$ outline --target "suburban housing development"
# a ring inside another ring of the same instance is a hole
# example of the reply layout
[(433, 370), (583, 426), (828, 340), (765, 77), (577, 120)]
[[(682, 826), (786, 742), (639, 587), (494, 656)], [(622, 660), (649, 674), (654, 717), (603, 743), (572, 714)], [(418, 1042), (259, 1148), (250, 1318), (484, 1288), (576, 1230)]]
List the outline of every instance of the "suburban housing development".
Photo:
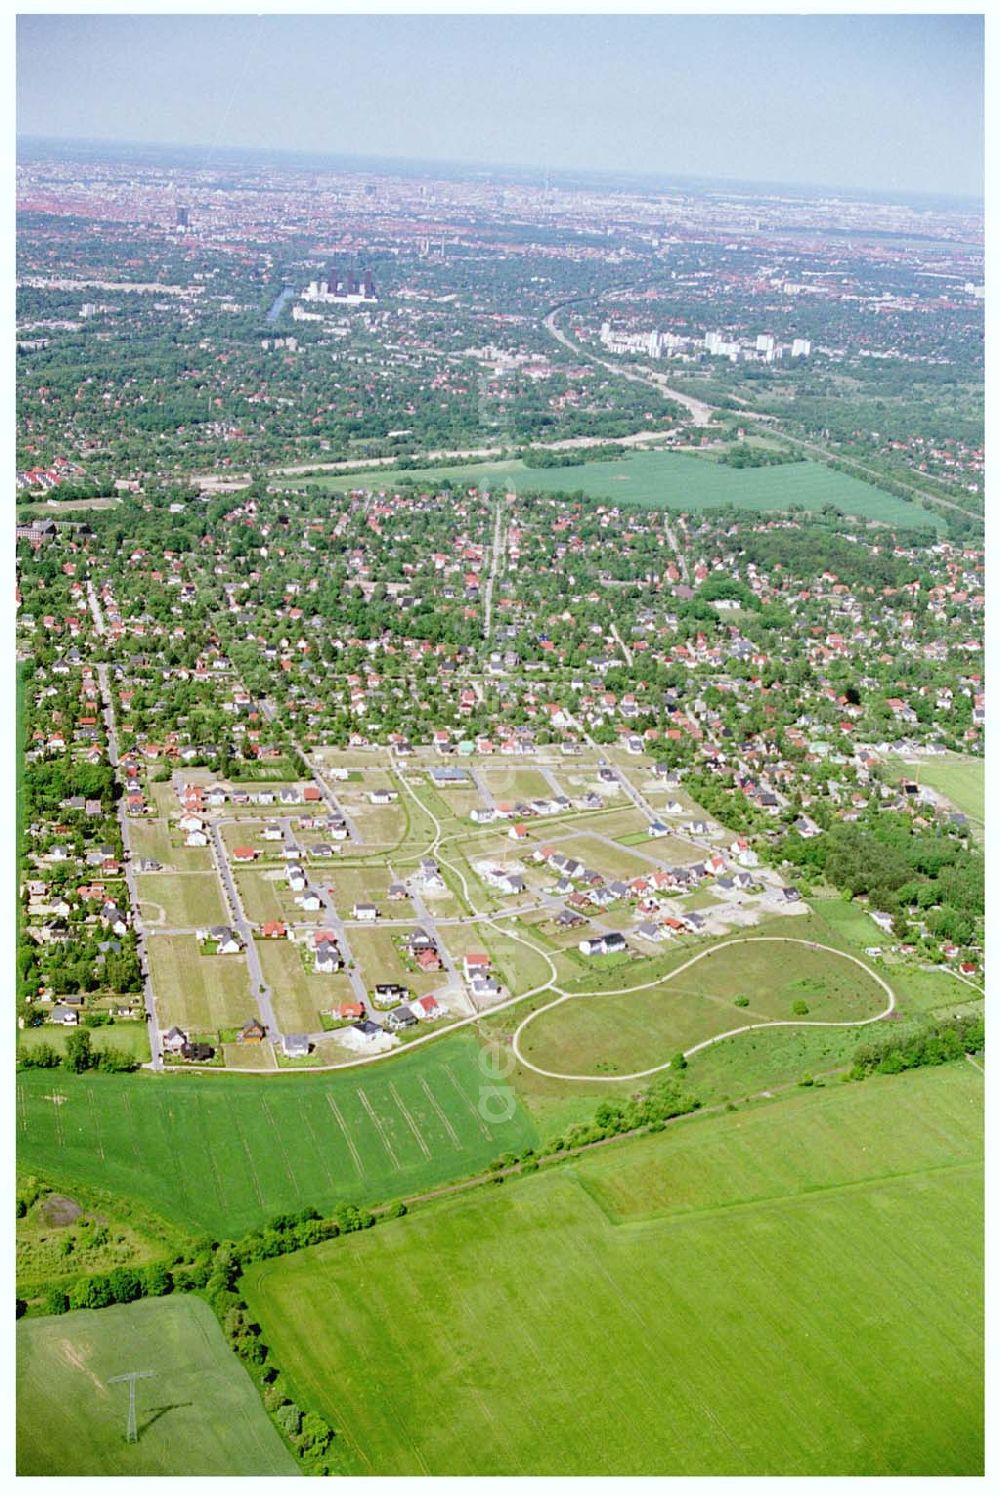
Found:
[(982, 210), (969, 199), (616, 174), (21, 138), (17, 169), (15, 1142), (18, 1473), (46, 1475), (615, 1476), (983, 1474), (984, 767), (986, 725)]

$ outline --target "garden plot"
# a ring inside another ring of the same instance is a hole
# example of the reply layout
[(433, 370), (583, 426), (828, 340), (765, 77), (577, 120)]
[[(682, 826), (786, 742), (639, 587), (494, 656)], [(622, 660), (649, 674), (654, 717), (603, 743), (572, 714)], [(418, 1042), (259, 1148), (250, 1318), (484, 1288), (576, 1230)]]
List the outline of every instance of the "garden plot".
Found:
[(238, 1027), (257, 1014), (256, 1004), (250, 994), (248, 969), (243, 955), (203, 956), (195, 936), (159, 936), (152, 934), (147, 942), (150, 973), (156, 1000), (157, 1014), (161, 1030), (177, 1025), (189, 1034), (215, 1032), (221, 1029)]
[(492, 762), (479, 768), (478, 773), (488, 787), (495, 801), (514, 803), (527, 802), (534, 798), (551, 799), (556, 793), (545, 776), (537, 768), (521, 767), (502, 767)]
[(330, 974), (315, 973), (312, 940), (308, 936), (299, 941), (265, 939), (257, 942), (257, 949), (265, 979), (272, 990), (272, 1002), (279, 1029), (284, 1033), (317, 1033), (323, 1028), (321, 1014), (328, 1013), (339, 1004), (354, 1000), (354, 993), (349, 978), (342, 973)]
[(139, 887), (144, 927), (152, 932), (157, 926), (190, 929), (228, 923), (228, 919), (217, 875), (213, 872), (199, 872), (144, 875)]
[(412, 995), (424, 996), (443, 986), (449, 980), (445, 972), (423, 973), (402, 949), (402, 942), (410, 931), (398, 928), (365, 929), (355, 926), (349, 932), (350, 948), (371, 1002), (376, 983), (397, 983), (408, 988)]
[[(181, 872), (205, 871), (212, 867), (212, 856), (210, 847), (185, 847), (183, 835), (175, 825), (162, 818), (150, 819), (133, 819), (128, 822), (132, 854), (135, 862), (145, 859), (158, 861), (163, 867)], [(144, 878), (149, 875), (139, 874)]]
[(277, 870), (262, 870), (245, 867), (234, 868), (232, 870), (247, 920), (252, 924), (259, 925), (266, 921), (295, 919), (303, 917), (303, 911), (293, 903), (293, 897), (283, 873)]

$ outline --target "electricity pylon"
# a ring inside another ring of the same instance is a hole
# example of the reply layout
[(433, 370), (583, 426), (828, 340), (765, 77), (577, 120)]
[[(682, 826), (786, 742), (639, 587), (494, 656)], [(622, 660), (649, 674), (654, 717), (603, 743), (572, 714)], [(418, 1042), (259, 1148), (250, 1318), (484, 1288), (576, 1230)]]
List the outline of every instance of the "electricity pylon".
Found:
[(156, 1372), (148, 1371), (137, 1371), (119, 1375), (108, 1379), (108, 1385), (127, 1382), (129, 1386), (129, 1407), (127, 1431), (127, 1443), (133, 1443), (138, 1441), (136, 1414), (135, 1385), (137, 1380), (154, 1377)]

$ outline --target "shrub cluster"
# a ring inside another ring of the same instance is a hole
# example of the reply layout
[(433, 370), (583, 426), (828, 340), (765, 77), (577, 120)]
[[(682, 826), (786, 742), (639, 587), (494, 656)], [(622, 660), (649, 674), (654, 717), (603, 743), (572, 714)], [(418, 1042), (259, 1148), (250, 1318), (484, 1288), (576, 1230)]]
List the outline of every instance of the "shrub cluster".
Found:
[(142, 1268), (119, 1267), (106, 1274), (97, 1274), (80, 1278), (68, 1288), (57, 1286), (50, 1288), (44, 1300), (44, 1311), (48, 1314), (62, 1314), (71, 1310), (100, 1308), (132, 1302), (144, 1297), (159, 1297), (170, 1293), (175, 1286), (173, 1274), (164, 1264), (153, 1264)]
[(51, 1045), (43, 1043), (28, 1049), (17, 1055), (21, 1067), (27, 1069), (35, 1068), (48, 1069), (62, 1067), (73, 1073), (82, 1073), (88, 1070), (98, 1070), (110, 1073), (122, 1073), (134, 1071), (139, 1067), (139, 1061), (126, 1051), (111, 1047), (98, 1050), (93, 1049), (89, 1032), (85, 1028), (75, 1030), (68, 1035), (65, 1050), (61, 1053)]
[(982, 1015), (969, 1015), (930, 1024), (909, 1032), (884, 1034), (856, 1049), (851, 1075), (853, 1079), (861, 1079), (873, 1073), (891, 1074), (912, 1068), (942, 1064), (982, 1050), (985, 1046), (985, 1025)]
[[(375, 1214), (345, 1204), (334, 1218), (323, 1219), (315, 1208), (276, 1215), (266, 1225), (235, 1242), (221, 1242), (214, 1246), (210, 1269), (202, 1285), (230, 1346), (262, 1389), (264, 1405), (293, 1448), (308, 1474), (327, 1475), (333, 1473), (327, 1456), (336, 1433), (318, 1413), (302, 1411), (292, 1399), (238, 1285), (244, 1269), (251, 1264), (376, 1225)], [(386, 1213), (387, 1217), (405, 1214), (405, 1206)]]
[(561, 1135), (550, 1139), (537, 1154), (534, 1149), (528, 1148), (519, 1153), (506, 1153), (493, 1161), (490, 1167), (494, 1174), (505, 1168), (520, 1164), (522, 1173), (537, 1166), (540, 1160), (621, 1134), (641, 1129), (660, 1130), (671, 1118), (697, 1110), (702, 1103), (694, 1096), (681, 1092), (671, 1079), (663, 1079), (638, 1099), (606, 1100), (599, 1105), (591, 1122), (573, 1124)]

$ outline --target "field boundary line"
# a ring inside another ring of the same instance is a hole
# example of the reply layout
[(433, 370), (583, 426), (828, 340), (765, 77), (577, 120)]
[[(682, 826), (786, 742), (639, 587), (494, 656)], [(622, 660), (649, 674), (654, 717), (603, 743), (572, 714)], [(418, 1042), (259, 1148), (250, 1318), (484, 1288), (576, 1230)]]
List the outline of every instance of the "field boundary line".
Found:
[(367, 1175), (361, 1156), (348, 1130), (338, 1106), (330, 1091), (325, 1093), (328, 1104), (343, 1135), (350, 1154), (361, 1179), (366, 1179)]
[(142, 1173), (144, 1166), (144, 1161), (140, 1153), (137, 1141), (129, 1092), (122, 1090), (122, 1101), (123, 1109), (126, 1115), (126, 1123), (132, 1154), (137, 1167)]
[(264, 1210), (264, 1201), (260, 1187), (260, 1182), (253, 1164), (252, 1152), (234, 1114), (232, 1122), (233, 1130), (238, 1138), (245, 1154), (254, 1189), (259, 1204)]
[(606, 1219), (617, 1229), (641, 1229), (651, 1225), (663, 1226), (775, 1206), (783, 1208), (843, 1194), (858, 1192), (875, 1187), (915, 1179), (935, 1177), (944, 1174), (974, 1171), (978, 1174), (983, 1168), (983, 1159), (973, 1158), (868, 1176), (792, 1193), (765, 1195), (702, 1208), (665, 1212), (633, 1218), (620, 1217), (604, 1211)]
[(88, 1090), (88, 1096), (89, 1110), (91, 1117), (91, 1123), (93, 1131), (92, 1135), (96, 1142), (99, 1155), (102, 1162), (106, 1161), (103, 1143), (100, 1136), (98, 1119), (94, 1095), (92, 1090)]
[(427, 1083), (426, 1077), (420, 1076), (420, 1084), (432, 1108), (441, 1122), (453, 1145), (458, 1151), (462, 1151), (462, 1146), (459, 1138), (446, 1114), (441, 1107)]
[(374, 1110), (368, 1097), (361, 1087), (358, 1087), (357, 1096), (373, 1124), (393, 1166), (398, 1169), (400, 1165), (385, 1127), (383, 1123)]
[(277, 1143), (278, 1143), (280, 1156), (287, 1177), (294, 1192), (299, 1193), (300, 1189), (293, 1173), (286, 1149), (281, 1144), (281, 1134), (265, 1096), (261, 1096), (261, 1107)]
[(471, 1111), (483, 1135), (492, 1141), (492, 1134), (487, 1127), (477, 1108), (473, 1106), (471, 1101), (462, 1090), (453, 1073), (450, 1066), (445, 1066), (444, 1071), (449, 1081), (463, 1103), (463, 1106)]
[(308, 1135), (328, 1181), (331, 1191), (335, 1192), (337, 1187), (334, 1177), (330, 1170), (326, 1152), (323, 1148), (300, 1095), (298, 1099), (298, 1112), (305, 1131)]
[(425, 1158), (430, 1161), (431, 1153), (414, 1119), (400, 1096), (394, 1083), (390, 1081), (388, 1089), (391, 1095)]

